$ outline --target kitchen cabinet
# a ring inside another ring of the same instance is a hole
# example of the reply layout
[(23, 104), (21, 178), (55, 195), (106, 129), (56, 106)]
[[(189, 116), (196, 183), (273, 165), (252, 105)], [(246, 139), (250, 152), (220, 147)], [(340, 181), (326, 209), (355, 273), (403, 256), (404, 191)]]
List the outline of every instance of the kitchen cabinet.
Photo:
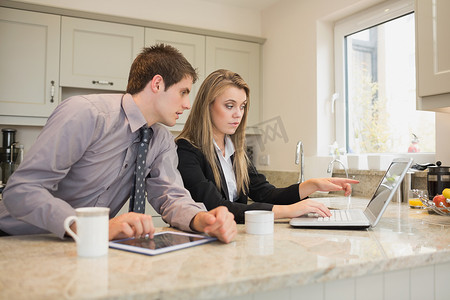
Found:
[(62, 17), (61, 26), (61, 81), (60, 83), (62, 87), (71, 87), (95, 89), (121, 91), (125, 91), (126, 89), (130, 67), (134, 59), (141, 50), (144, 44), (144, 27), (70, 17)]
[(216, 70), (221, 68), (230, 70), (236, 72), (246, 81), (250, 88), (250, 109), (247, 122), (247, 126), (256, 126), (260, 121), (260, 45), (256, 43), (213, 37), (206, 37), (206, 73), (207, 75)]
[[(112, 91), (124, 92), (127, 85), (129, 70), (134, 59), (145, 45), (149, 46), (159, 42), (170, 44), (179, 49), (188, 60), (198, 71), (199, 79), (193, 87), (190, 98), (192, 105), (198, 89), (206, 76), (217, 69), (224, 68), (238, 72), (249, 84), (251, 91), (251, 106), (248, 122), (248, 126), (257, 125), (260, 121), (260, 44), (263, 40), (258, 38), (243, 42), (238, 35), (216, 33), (216, 37), (211, 36), (211, 32), (199, 34), (197, 29), (190, 33), (184, 32), (185, 27), (161, 29), (151, 28), (155, 24), (129, 19), (123, 19), (95, 14), (95, 19), (83, 12), (31, 6), (14, 2), (2, 3), (0, 9), (0, 91), (0, 124), (9, 125), (31, 125), (42, 126), (61, 100), (73, 95), (96, 92), (100, 93)], [(186, 111), (171, 130), (178, 131), (182, 129), (190, 111)]]
[[(201, 35), (165, 30), (150, 28), (145, 28), (145, 46), (147, 47), (158, 43), (162, 43), (170, 45), (178, 49), (186, 58), (197, 71), (199, 76), (198, 81), (193, 86), (190, 95), (191, 106), (192, 106), (199, 87), (203, 81), (205, 76), (205, 36)], [(185, 123), (189, 114), (189, 111), (185, 111), (177, 121), (177, 125), (171, 130), (181, 130)]]
[(0, 38), (1, 42), (0, 53), (0, 124), (10, 124), (37, 125), (42, 124), (58, 104), (59, 96), (59, 64), (60, 26), (60, 16), (19, 10), (0, 7)]
[(450, 112), (450, 41), (448, 33), (450, 26), (450, 1), (444, 0), (415, 0), (415, 7), (416, 29), (416, 45), (417, 85), (418, 107), (426, 110), (445, 111)]

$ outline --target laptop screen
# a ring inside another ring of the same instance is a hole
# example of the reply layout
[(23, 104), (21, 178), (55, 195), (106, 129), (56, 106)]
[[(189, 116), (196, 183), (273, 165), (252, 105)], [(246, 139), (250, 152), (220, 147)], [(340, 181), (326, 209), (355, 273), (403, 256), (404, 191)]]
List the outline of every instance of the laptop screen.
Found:
[(386, 172), (373, 196), (364, 212), (369, 219), (373, 227), (377, 223), (379, 218), (384, 211), (385, 208), (390, 201), (401, 182), (411, 164), (412, 160), (410, 159), (394, 159)]

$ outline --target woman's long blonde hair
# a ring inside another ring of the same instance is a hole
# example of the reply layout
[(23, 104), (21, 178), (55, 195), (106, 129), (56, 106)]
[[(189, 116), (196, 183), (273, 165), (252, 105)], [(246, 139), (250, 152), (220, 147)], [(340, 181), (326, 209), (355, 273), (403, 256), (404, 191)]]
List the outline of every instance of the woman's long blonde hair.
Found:
[(247, 104), (244, 109), (243, 117), (235, 133), (230, 136), (235, 148), (235, 152), (233, 166), (236, 177), (237, 189), (238, 195), (241, 191), (247, 193), (249, 182), (248, 168), (249, 160), (246, 154), (245, 147), (245, 131), (250, 100), (249, 96), (250, 90), (247, 84), (239, 74), (223, 69), (219, 69), (210, 74), (203, 82), (200, 87), (191, 111), (184, 128), (176, 140), (183, 139), (187, 140), (201, 151), (205, 156), (213, 171), (215, 183), (219, 190), (221, 189), (221, 183), (216, 152), (214, 148), (213, 141), (212, 121), (210, 111), (210, 107), (217, 97), (225, 91), (229, 87), (236, 87), (245, 91), (247, 99)]

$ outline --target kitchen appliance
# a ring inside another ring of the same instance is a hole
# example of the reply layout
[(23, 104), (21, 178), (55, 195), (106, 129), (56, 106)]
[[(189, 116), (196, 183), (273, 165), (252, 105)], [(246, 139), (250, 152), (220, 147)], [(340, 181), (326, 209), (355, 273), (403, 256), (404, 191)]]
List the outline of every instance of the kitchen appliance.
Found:
[(19, 155), (19, 149), (18, 144), (15, 140), (16, 130), (9, 128), (2, 129), (3, 138), (2, 147), (0, 147), (0, 160), (1, 176), (1, 180), (5, 185), (9, 177), (15, 170), (18, 163), (17, 159)]
[(450, 188), (450, 167), (446, 166), (441, 166), (442, 163), (440, 161), (436, 161), (436, 166), (429, 166), (428, 169), (427, 182), (428, 196), (431, 201), (434, 196), (438, 195), (443, 193), (441, 192), (446, 188)]

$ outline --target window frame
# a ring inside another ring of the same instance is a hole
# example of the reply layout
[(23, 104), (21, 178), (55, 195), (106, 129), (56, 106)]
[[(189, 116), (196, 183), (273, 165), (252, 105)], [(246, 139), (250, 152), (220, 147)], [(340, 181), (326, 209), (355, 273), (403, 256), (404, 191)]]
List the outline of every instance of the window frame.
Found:
[(375, 6), (345, 18), (335, 23), (334, 30), (334, 45), (335, 81), (335, 103), (332, 103), (333, 107), (332, 110), (335, 114), (335, 138), (338, 144), (347, 149), (347, 121), (348, 119), (346, 105), (347, 89), (346, 91), (345, 46), (345, 37), (352, 34), (386, 22), (410, 13), (414, 12), (414, 0), (394, 0), (387, 1)]

